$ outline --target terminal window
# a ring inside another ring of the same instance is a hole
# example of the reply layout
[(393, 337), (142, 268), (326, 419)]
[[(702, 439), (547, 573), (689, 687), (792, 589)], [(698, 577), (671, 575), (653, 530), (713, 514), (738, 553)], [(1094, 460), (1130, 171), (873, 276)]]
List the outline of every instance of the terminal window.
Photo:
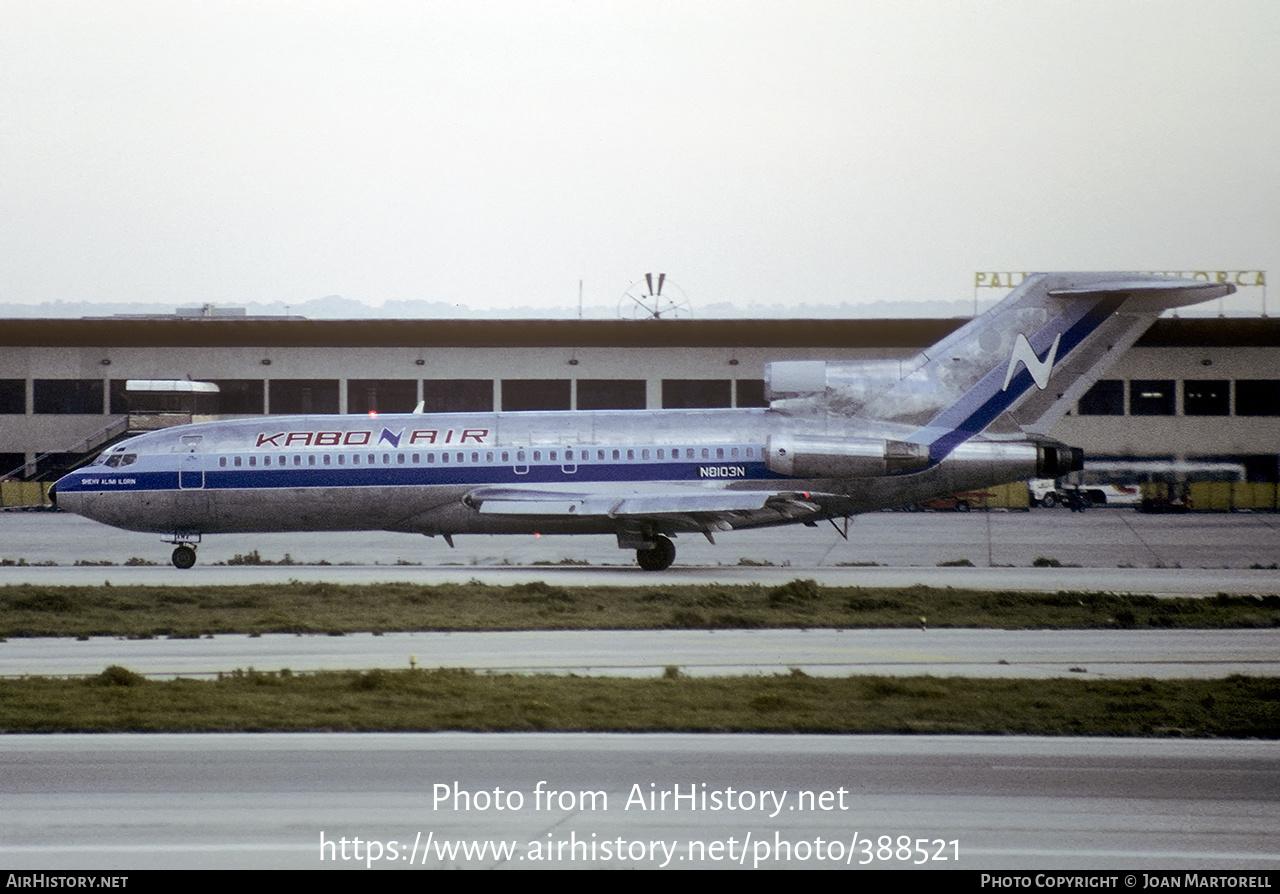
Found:
[(1129, 382), (1130, 415), (1143, 416), (1175, 415), (1175, 397), (1174, 380), (1133, 380)]
[(271, 415), (292, 414), (337, 414), (339, 410), (339, 383), (337, 379), (308, 379), (304, 380), (288, 379), (279, 379), (269, 381), (269, 404)]
[(732, 385), (730, 380), (683, 380), (663, 379), (662, 384), (662, 408), (680, 409), (689, 408), (726, 408), (731, 406)]
[(109, 413), (114, 414), (126, 414), (130, 412), (129, 401), (129, 396), (126, 389), (127, 380), (117, 379), (112, 379), (109, 383), (108, 393)]
[(417, 380), (353, 380), (347, 382), (347, 405), (348, 413), (367, 413), (371, 412), (394, 413), (411, 413), (417, 403)]
[(494, 408), (494, 381), (487, 379), (449, 379), (445, 380), (423, 380), (423, 400), (425, 413), (457, 412), (492, 412)]
[(646, 409), (646, 380), (596, 380), (584, 379), (577, 382), (577, 410)]
[(1235, 385), (1235, 415), (1240, 416), (1280, 416), (1280, 380), (1236, 380)]
[(1186, 380), (1183, 384), (1183, 396), (1184, 416), (1229, 416), (1230, 406), (1229, 380)]
[(1078, 404), (1078, 415), (1124, 415), (1124, 382), (1120, 380), (1100, 380), (1082, 396)]
[(217, 395), (218, 413), (224, 415), (262, 415), (265, 411), (265, 382), (260, 379), (233, 379), (229, 380), (209, 380), (220, 388)]
[(104, 410), (104, 388), (102, 379), (37, 379), (34, 383), (34, 412), (40, 414), (102, 414)]
[(0, 414), (25, 414), (25, 379), (0, 379)]
[(502, 380), (502, 409), (510, 411), (549, 411), (570, 409), (571, 382), (567, 379), (546, 380), (536, 379)]
[(764, 397), (764, 379), (738, 379), (736, 383), (736, 407), (765, 407), (770, 406)]

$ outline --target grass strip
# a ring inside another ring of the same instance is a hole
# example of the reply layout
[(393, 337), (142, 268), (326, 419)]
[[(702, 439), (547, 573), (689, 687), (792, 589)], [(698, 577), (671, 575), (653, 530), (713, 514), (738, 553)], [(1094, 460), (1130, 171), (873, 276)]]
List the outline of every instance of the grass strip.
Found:
[(1020, 680), (926, 677), (811, 678), (799, 671), (776, 676), (699, 678), (669, 672), (665, 678), (649, 679), (471, 673), (462, 669), (305, 673), (233, 672), (214, 680), (149, 680), (118, 666), (97, 676), (77, 679), (30, 678), (0, 681), (0, 732), (458, 731), (545, 731), (995, 734), (1273, 738), (1280, 736), (1280, 678), (1230, 677), (1224, 680)]
[(692, 585), (609, 587), (559, 587), (540, 582), (501, 586), (477, 582), (428, 586), (405, 583), (358, 585), (295, 582), (278, 585), (208, 586), (65, 586), (13, 585), (0, 588), (0, 637), (72, 636), (189, 637), (222, 634), (608, 629), (889, 628), (913, 627), (1035, 629), (1160, 628), (1255, 628), (1280, 626), (1280, 594), (1169, 598), (1099, 592), (1044, 593), (959, 590), (918, 586), (902, 588), (822, 587), (807, 579), (780, 585)]

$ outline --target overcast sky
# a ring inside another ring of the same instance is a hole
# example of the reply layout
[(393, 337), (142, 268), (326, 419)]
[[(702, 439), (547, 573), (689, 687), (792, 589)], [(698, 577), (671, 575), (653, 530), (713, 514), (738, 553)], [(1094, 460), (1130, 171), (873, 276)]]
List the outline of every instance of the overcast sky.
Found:
[(802, 304), (972, 297), (973, 272), (1048, 269), (1263, 269), (1280, 278), (1280, 4), (1274, 0), (1005, 2), (943, 1), (483, 2), (229, 2), (0, 0), (0, 302), (298, 303), (334, 293), (370, 304), (413, 298), (483, 307), (573, 308), (582, 279), (587, 305), (611, 305), (646, 271), (665, 271), (697, 307), (729, 302), (775, 308), (781, 317)]

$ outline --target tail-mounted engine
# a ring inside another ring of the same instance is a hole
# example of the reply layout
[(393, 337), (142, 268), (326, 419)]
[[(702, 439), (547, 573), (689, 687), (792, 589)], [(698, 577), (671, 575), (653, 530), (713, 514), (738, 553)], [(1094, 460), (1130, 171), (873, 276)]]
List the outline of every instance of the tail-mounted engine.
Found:
[(766, 465), (773, 473), (800, 478), (873, 478), (922, 470), (930, 464), (928, 446), (883, 439), (848, 439), (799, 435), (795, 436), (769, 436), (766, 447)]
[[(874, 478), (922, 471), (930, 466), (929, 446), (888, 439), (850, 439), (801, 435), (772, 435), (766, 442), (766, 466), (776, 474), (799, 478)], [(1002, 442), (969, 440), (958, 445), (943, 461), (957, 471), (965, 467), (997, 481), (1012, 481), (1033, 478), (1057, 478), (1083, 468), (1083, 451), (1057, 443)]]

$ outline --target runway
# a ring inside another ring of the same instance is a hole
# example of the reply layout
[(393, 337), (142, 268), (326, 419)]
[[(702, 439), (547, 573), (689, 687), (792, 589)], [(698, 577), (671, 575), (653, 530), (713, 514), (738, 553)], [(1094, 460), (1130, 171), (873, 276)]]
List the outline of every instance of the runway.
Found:
[[(1061, 509), (986, 513), (873, 513), (854, 520), (847, 542), (828, 525), (726, 533), (714, 545), (698, 537), (679, 537), (677, 565), (662, 573), (643, 572), (607, 537), (458, 537), (456, 550), (422, 536), (385, 533), (222, 535), (206, 539), (196, 568), (181, 572), (168, 564), (169, 548), (154, 536), (120, 531), (66, 513), (0, 512), (0, 574), (0, 584), (156, 585), (272, 583), (293, 580), (357, 583), (408, 581), (428, 584), (474, 580), (499, 584), (542, 580), (562, 586), (599, 586), (641, 583), (783, 583), (801, 576), (829, 585), (912, 586), (1034, 590), (1099, 590), (1161, 594), (1280, 593), (1280, 516), (1263, 513), (1148, 517), (1128, 510), (1093, 510), (1079, 515)], [(223, 564), (254, 553), (267, 562), (289, 561), (302, 564)], [(1039, 558), (1057, 561), (1061, 567), (1033, 567)], [(124, 565), (130, 559), (158, 565)], [(967, 560), (973, 567), (943, 564)]]
[(977, 630), (779, 630), (542, 631), (447, 633), (356, 634), (339, 637), (312, 635), (220, 636), (197, 640), (15, 639), (0, 643), (0, 676), (97, 674), (112, 663), (155, 677), (200, 677), (237, 669), (309, 671), (345, 669), (458, 667), (491, 672), (574, 673), (599, 676), (659, 676), (671, 665), (690, 675), (784, 674), (796, 667), (813, 676), (846, 676), (852, 674), (1099, 679), (1144, 677), (1217, 679), (1233, 674), (1280, 676), (1280, 630), (1141, 630), (1033, 631)]
[[(1275, 870), (1280, 868), (1280, 747), (1276, 743), (999, 737), (378, 734), (379, 735), (212, 735), (12, 736), (0, 738), (0, 861), (13, 869), (272, 868), (777, 868), (1154, 869)], [(674, 789), (690, 798), (657, 800)]]

